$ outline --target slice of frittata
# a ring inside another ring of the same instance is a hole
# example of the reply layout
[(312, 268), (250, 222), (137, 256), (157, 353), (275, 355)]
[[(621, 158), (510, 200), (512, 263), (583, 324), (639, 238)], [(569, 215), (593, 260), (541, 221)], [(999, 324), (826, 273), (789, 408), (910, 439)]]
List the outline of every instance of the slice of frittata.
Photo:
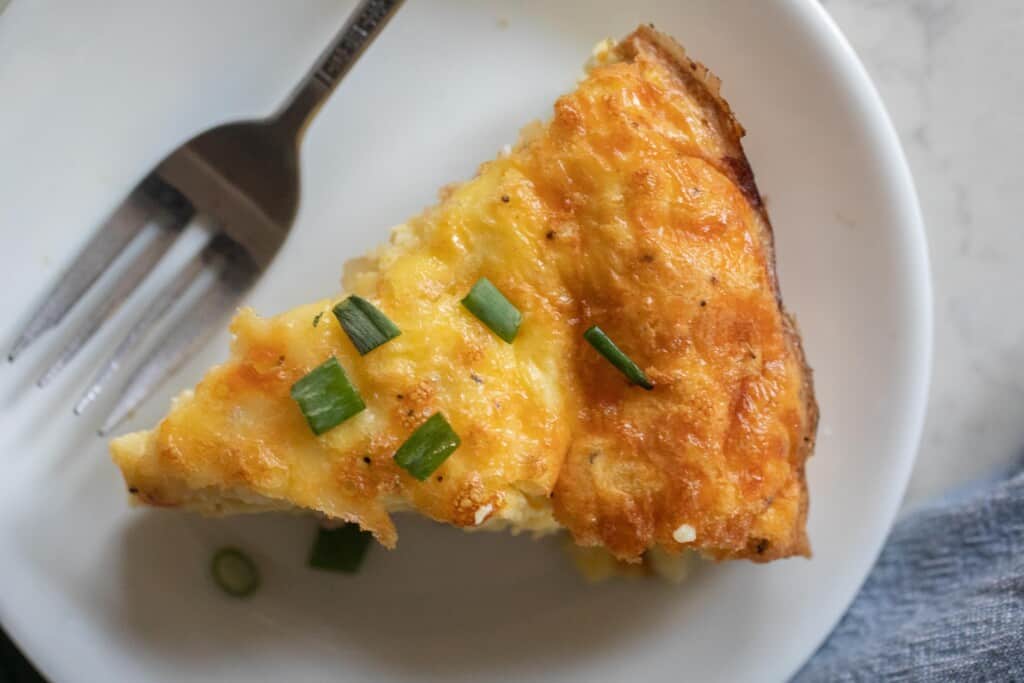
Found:
[[(300, 508), (359, 524), (389, 548), (398, 541), (391, 513), (409, 510), (462, 528), (567, 529), (578, 545), (602, 547), (621, 560), (635, 561), (653, 547), (672, 554), (692, 548), (712, 557), (763, 560), (807, 554), (805, 460), (812, 453), (817, 417), (811, 380), (794, 323), (782, 307), (775, 271), (771, 228), (739, 140), (744, 132), (718, 93), (718, 81), (674, 42), (646, 26), (598, 53), (575, 91), (557, 100), (550, 123), (529, 127), (513, 150), (482, 166), (477, 177), (447, 191), (438, 205), (393, 230), (389, 244), (347, 268), (343, 293), (265, 320), (246, 308), (232, 322), (232, 356), (179, 398), (155, 430), (121, 436), (110, 448), (137, 502), (221, 513)], [(351, 295), (400, 331), (361, 356), (359, 330), (345, 329), (332, 309)], [(317, 434), (313, 412), (332, 409), (330, 390), (343, 380), (366, 407)], [(441, 446), (416, 431), (436, 414), (451, 430)], [(484, 277), (490, 285), (489, 314), (462, 301)], [(296, 401), (295, 385), (333, 357), (340, 366), (302, 386), (313, 392)], [(492, 318), (511, 311), (520, 315), (513, 333)]]

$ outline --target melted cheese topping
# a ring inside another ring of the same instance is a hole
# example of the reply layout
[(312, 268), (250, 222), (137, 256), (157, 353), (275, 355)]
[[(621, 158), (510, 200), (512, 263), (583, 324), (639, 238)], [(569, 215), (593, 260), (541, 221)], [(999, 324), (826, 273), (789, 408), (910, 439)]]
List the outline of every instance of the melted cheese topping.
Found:
[[(575, 92), (558, 100), (552, 123), (532, 128), (512, 151), (482, 166), (476, 179), (449, 190), (441, 204), (394, 231), (389, 245), (349, 268), (345, 289), (371, 300), (402, 329), (402, 335), (361, 358), (334, 319), (327, 299), (266, 320), (244, 309), (232, 323), (232, 358), (209, 373), (155, 430), (114, 441), (113, 456), (142, 503), (187, 506), (210, 512), (298, 507), (361, 524), (389, 547), (397, 540), (389, 512), (410, 509), (458, 527), (568, 529), (578, 544), (603, 547), (620, 560), (636, 561), (650, 548), (697, 548), (712, 556), (766, 559), (807, 552), (803, 463), (810, 452), (817, 413), (797, 337), (777, 298), (770, 229), (738, 140), (741, 133), (707, 72), (650, 29), (640, 29), (610, 53), (606, 48)], [(368, 405), (365, 411), (317, 438), (288, 394), (293, 383), (332, 354), (337, 357)], [(463, 443), (430, 479), (419, 483), (392, 462), (392, 454), (416, 427), (437, 410), (444, 413)], [(514, 345), (501, 341), (458, 302), (481, 276), (489, 278), (524, 314)], [(580, 338), (591, 324), (599, 324), (657, 385), (650, 393), (633, 386)]]

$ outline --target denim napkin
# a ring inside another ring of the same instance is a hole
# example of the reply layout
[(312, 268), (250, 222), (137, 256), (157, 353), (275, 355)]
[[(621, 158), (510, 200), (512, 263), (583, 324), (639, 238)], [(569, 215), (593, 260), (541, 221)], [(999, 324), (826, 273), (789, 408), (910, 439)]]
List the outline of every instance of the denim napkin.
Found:
[(898, 522), (880, 557), (850, 609), (821, 648), (794, 678), (794, 683), (833, 681), (1024, 681), (1024, 459), (996, 477), (914, 510)]

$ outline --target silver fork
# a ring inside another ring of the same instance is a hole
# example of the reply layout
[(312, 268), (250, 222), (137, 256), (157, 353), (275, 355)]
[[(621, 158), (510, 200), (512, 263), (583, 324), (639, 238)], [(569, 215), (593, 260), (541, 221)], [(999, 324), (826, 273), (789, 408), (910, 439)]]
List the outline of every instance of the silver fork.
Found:
[(333, 90), (401, 5), (403, 0), (363, 0), (334, 39), (277, 113), (266, 119), (221, 125), (196, 136), (166, 156), (128, 195), (73, 260), (19, 334), (8, 356), (11, 362), (43, 333), (57, 326), (123, 250), (149, 226), (153, 234), (121, 272), (104, 296), (37, 382), (46, 385), (61, 371), (104, 323), (111, 318), (167, 252), (188, 223), (197, 215), (207, 216), (218, 229), (203, 248), (158, 294), (99, 370), (74, 409), (77, 415), (96, 399), (175, 302), (192, 288), (205, 270), (213, 270), (217, 275), (199, 295), (198, 303), (146, 358), (137, 363), (99, 434), (106, 434), (129, 416), (217, 327), (274, 257), (292, 226), (299, 199), (299, 151), (303, 130)]

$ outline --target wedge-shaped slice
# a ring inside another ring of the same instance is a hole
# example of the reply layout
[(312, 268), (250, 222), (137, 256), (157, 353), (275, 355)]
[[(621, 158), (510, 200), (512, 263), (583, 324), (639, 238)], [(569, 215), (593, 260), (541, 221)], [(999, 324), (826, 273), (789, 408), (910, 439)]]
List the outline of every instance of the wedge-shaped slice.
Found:
[[(718, 94), (718, 80), (665, 37), (645, 27), (599, 53), (576, 91), (558, 100), (550, 124), (529, 128), (512, 152), (482, 166), (476, 178), (448, 191), (440, 204), (392, 232), (390, 244), (348, 268), (345, 289), (373, 303), (402, 333), (361, 357), (335, 319), (327, 299), (266, 320), (245, 309), (234, 319), (232, 356), (180, 399), (156, 429), (115, 439), (112, 453), (137, 501), (151, 505), (185, 507), (211, 513), (302, 508), (361, 524), (389, 547), (397, 541), (390, 513), (408, 509), (460, 527), (568, 529), (578, 544), (603, 547), (622, 560), (636, 560), (656, 545), (670, 552), (693, 547), (713, 557), (763, 560), (808, 553), (804, 464), (812, 449), (817, 417), (811, 382), (794, 325), (781, 306), (775, 274), (770, 225), (739, 142), (743, 132)], [(366, 410), (316, 437), (289, 391), (294, 383), (333, 355), (366, 404)], [(393, 454), (418, 426), (440, 411), (462, 442), (430, 477), (421, 482), (393, 462)], [(523, 315), (513, 342), (505, 342), (460, 302), (483, 276)], [(591, 325), (598, 325), (655, 385), (649, 391), (632, 383), (582, 338)]]

